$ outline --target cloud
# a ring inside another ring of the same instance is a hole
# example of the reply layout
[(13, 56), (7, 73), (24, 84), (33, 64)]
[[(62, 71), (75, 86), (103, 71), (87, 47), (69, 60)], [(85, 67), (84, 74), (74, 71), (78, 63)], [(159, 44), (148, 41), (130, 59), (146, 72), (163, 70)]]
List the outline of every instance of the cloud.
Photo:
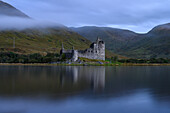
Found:
[(43, 28), (52, 27), (56, 27), (60, 26), (61, 28), (61, 25), (51, 22), (46, 21), (42, 21), (38, 20), (39, 21), (32, 19), (26, 18), (14, 17), (8, 16), (4, 16), (0, 15), (0, 30), (13, 30), (13, 29), (17, 30), (21, 30), (29, 28)]
[[(156, 25), (169, 22), (170, 14), (169, 16), (170, 11), (169, 4), (170, 6), (170, 1), (168, 0), (114, 0), (3, 0), (13, 5), (27, 14), (32, 17), (39, 20), (46, 20), (55, 22), (67, 25), (68, 26), (78, 26), (87, 25), (108, 26), (117, 26), (121, 28), (127, 28), (140, 32), (145, 32), (147, 31)], [(127, 27), (130, 26), (132, 27)]]

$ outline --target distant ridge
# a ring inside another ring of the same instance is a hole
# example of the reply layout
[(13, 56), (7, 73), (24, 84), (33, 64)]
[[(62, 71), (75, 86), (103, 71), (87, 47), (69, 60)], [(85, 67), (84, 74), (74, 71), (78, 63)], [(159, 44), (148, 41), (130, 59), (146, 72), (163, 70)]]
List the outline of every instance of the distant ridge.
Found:
[(124, 56), (134, 58), (170, 58), (170, 23), (166, 24), (165, 24), (154, 27), (152, 30), (145, 34), (140, 34), (127, 30), (113, 28), (105, 27), (85, 26), (87, 27), (71, 28), (71, 29), (76, 32), (88, 39), (92, 41), (94, 40), (94, 37), (98, 36), (102, 38), (106, 43), (106, 49), (107, 49), (117, 54), (123, 55)]
[(5, 2), (1, 1), (0, 2), (0, 15), (5, 16), (19, 17), (27, 18), (31, 18), (25, 14), (11, 5)]

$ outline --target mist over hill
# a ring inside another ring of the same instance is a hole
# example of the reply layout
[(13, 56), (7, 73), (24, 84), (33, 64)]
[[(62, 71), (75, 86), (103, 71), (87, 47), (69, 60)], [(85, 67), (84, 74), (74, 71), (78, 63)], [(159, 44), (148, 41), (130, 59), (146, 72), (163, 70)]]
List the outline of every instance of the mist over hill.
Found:
[[(66, 49), (70, 49), (74, 46), (75, 49), (83, 50), (89, 47), (91, 43), (89, 40), (83, 37), (77, 33), (73, 31), (67, 27), (61, 24), (45, 21), (36, 20), (29, 17), (28, 16), (9, 4), (1, 1), (0, 4), (2, 6), (3, 10), (1, 10), (0, 15), (0, 51), (3, 52), (7, 52), (9, 51), (22, 54), (36, 53), (40, 53), (45, 54), (49, 52), (54, 53), (59, 53), (62, 43), (64, 44), (64, 48)], [(120, 57), (121, 58), (125, 58), (123, 57), (115, 54), (108, 51), (106, 51), (106, 56), (108, 57), (115, 56), (115, 55)], [(13, 40), (15, 37), (15, 44), (16, 48), (13, 48)]]
[[(41, 21), (33, 19), (28, 16), (14, 7), (7, 3), (0, 1), (0, 51), (2, 52), (6, 52), (11, 51), (17, 53), (23, 54), (36, 53), (41, 53), (43, 54), (49, 52), (59, 52), (61, 48), (62, 42), (63, 42), (66, 49), (71, 49), (73, 45), (74, 45), (76, 49), (83, 49), (87, 48), (90, 44), (91, 42), (78, 34), (70, 30), (70, 29), (63, 25), (55, 23), (45, 21)], [(15, 48), (13, 48), (13, 40), (15, 37)]]

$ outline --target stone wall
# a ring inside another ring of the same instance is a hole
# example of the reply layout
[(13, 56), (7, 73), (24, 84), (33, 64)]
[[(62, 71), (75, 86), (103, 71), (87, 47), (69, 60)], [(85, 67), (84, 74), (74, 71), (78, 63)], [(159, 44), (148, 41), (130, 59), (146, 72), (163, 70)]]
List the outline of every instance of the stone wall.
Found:
[(85, 50), (73, 50), (75, 49), (69, 50), (64, 50), (64, 47), (62, 47), (62, 49), (60, 53), (61, 55), (64, 54), (66, 55), (66, 58), (71, 59), (73, 61), (77, 61), (79, 56), (80, 57), (91, 59), (105, 60), (105, 44), (103, 40), (102, 42), (102, 40), (98, 38), (96, 41), (96, 42), (93, 43), (89, 46), (91, 47)]
[(97, 40), (96, 42), (91, 44), (90, 48), (85, 50), (86, 51), (79, 51), (78, 53), (78, 57), (82, 57), (90, 59), (94, 59), (105, 60), (105, 44), (102, 40), (98, 39)]

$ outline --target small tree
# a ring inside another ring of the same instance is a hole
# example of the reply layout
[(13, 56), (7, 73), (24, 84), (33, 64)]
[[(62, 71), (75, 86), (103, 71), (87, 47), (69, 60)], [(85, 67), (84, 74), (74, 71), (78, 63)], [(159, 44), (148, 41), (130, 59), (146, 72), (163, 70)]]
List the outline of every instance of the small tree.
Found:
[(112, 63), (116, 63), (118, 60), (118, 56), (115, 56), (111, 58)]

